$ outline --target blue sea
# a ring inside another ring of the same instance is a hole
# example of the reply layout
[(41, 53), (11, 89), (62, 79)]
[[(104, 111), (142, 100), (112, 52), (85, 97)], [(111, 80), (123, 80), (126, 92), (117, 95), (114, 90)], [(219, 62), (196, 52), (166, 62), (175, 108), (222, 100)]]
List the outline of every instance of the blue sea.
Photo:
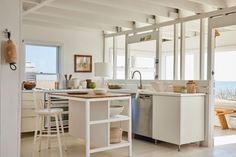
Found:
[(215, 84), (215, 97), (221, 99), (236, 99), (236, 81), (216, 81)]
[(216, 81), (215, 84), (215, 89), (216, 91), (223, 90), (236, 90), (236, 81)]

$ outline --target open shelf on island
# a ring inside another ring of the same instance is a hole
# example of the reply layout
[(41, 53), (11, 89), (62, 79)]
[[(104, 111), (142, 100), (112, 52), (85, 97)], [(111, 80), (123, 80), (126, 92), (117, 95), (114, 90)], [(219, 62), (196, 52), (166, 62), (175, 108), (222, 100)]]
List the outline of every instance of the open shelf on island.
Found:
[(90, 152), (93, 153), (104, 151), (118, 148), (126, 147), (130, 145), (130, 142), (123, 140), (119, 143), (113, 144), (111, 144), (107, 147), (103, 147), (90, 149)]
[(94, 121), (90, 121), (90, 125), (95, 124), (99, 124), (113, 122), (125, 121), (130, 120), (130, 117), (129, 116), (121, 115), (117, 115), (113, 117), (110, 117), (110, 119), (100, 120)]

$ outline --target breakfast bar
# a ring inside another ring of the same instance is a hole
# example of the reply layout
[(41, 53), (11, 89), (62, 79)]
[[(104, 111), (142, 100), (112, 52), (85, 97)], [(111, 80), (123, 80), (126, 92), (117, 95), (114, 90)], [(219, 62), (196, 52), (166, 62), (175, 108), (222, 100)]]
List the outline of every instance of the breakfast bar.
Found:
[[(125, 147), (128, 147), (128, 156), (132, 156), (132, 147), (131, 114), (131, 98), (130, 94), (124, 94), (108, 93), (100, 95), (97, 95), (93, 93), (83, 93), (85, 94), (77, 93), (50, 93), (49, 96), (49, 105), (52, 98), (61, 98), (69, 100), (69, 134), (75, 138), (84, 139), (85, 143), (86, 151), (86, 157), (89, 157), (93, 153)], [(123, 123), (127, 124), (127, 137), (122, 137), (122, 140), (119, 142), (111, 142), (110, 138), (110, 130), (113, 124), (114, 123)], [(110, 109), (111, 111), (111, 105), (117, 101), (122, 102), (126, 112), (122, 112), (120, 115), (111, 116)]]

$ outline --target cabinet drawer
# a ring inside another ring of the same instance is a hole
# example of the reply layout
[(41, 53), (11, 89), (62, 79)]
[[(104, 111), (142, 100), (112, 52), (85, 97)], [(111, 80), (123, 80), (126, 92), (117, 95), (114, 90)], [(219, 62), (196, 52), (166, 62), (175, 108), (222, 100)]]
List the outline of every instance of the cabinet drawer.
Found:
[(36, 116), (36, 112), (35, 114), (36, 109), (34, 108), (24, 108), (23, 110), (22, 108), (21, 116), (22, 118), (29, 117)]
[(22, 93), (22, 100), (32, 100), (33, 101), (34, 100), (33, 93), (34, 92), (28, 92), (30, 93), (26, 92), (28, 93)]
[[(22, 100), (24, 101), (25, 100), (29, 100), (33, 101), (34, 99), (34, 97), (33, 92), (26, 92), (22, 93)], [(37, 99), (40, 99), (44, 100), (44, 94), (42, 93), (37, 93)]]
[(30, 100), (22, 100), (22, 109), (27, 108), (35, 108), (35, 106), (34, 101)]
[(35, 130), (36, 126), (36, 117), (30, 117), (26, 118), (22, 118), (21, 125), (21, 132), (31, 132)]

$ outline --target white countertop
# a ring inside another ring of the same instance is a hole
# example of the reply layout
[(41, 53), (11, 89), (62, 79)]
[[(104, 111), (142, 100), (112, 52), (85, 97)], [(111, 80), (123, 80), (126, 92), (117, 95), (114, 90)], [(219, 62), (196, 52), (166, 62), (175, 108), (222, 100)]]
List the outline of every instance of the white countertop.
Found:
[[(133, 94), (142, 94), (155, 95), (172, 96), (185, 96), (183, 97), (190, 96), (204, 96), (207, 94), (203, 93), (184, 93), (168, 92), (159, 92), (153, 91), (146, 89), (137, 89), (139, 90), (131, 89), (108, 89), (108, 92), (115, 93)], [(57, 90), (37, 90), (35, 91), (39, 91), (49, 93), (61, 93), (66, 92), (81, 91), (85, 91), (90, 92), (94, 90), (92, 89), (61, 89)], [(23, 90), (23, 92), (33, 92), (34, 90)]]
[(204, 96), (207, 94), (203, 93), (183, 93), (169, 92), (158, 92), (153, 95), (166, 96), (181, 96), (185, 97), (190, 96)]

